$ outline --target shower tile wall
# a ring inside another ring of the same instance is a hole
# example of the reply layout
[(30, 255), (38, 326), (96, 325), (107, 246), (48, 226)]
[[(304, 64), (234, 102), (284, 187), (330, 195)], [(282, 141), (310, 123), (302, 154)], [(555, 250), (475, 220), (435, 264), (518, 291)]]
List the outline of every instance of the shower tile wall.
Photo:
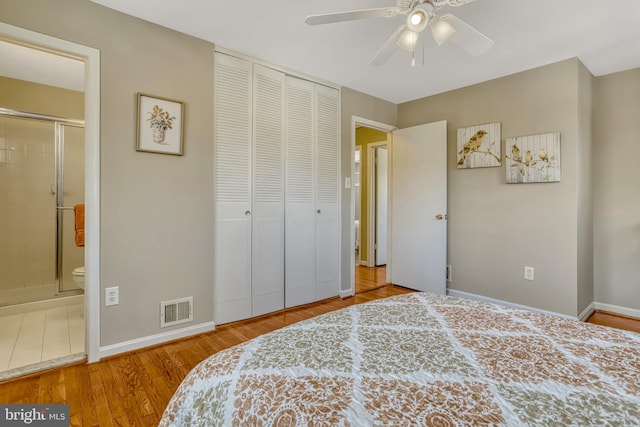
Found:
[(54, 127), (53, 123), (9, 117), (0, 117), (0, 305), (23, 302), (25, 301), (8, 301), (14, 293), (20, 295), (37, 294), (40, 288), (53, 286), (55, 281), (55, 196), (54, 191), (55, 181), (55, 164)]

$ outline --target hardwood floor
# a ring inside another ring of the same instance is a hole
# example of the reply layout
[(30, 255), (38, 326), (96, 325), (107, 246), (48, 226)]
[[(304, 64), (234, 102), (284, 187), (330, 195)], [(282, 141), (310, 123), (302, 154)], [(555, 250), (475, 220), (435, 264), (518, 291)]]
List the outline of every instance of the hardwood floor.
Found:
[(355, 293), (357, 294), (379, 288), (387, 285), (386, 276), (386, 266), (375, 267), (355, 266)]
[(590, 316), (586, 322), (600, 325), (607, 326), (619, 329), (631, 331), (640, 333), (640, 319), (618, 315), (610, 312), (598, 310)]
[[(197, 364), (212, 354), (260, 335), (308, 318), (344, 307), (394, 295), (413, 292), (390, 284), (380, 288), (343, 299), (336, 298), (286, 310), (257, 318), (220, 326), (212, 332), (154, 347), (115, 356), (90, 365), (82, 363), (55, 369), (0, 383), (0, 403), (31, 404), (65, 403), (70, 404), (70, 426), (156, 426), (169, 400), (187, 373)], [(593, 315), (588, 322), (640, 331), (640, 319), (611, 319), (609, 314), (600, 312)]]
[(190, 338), (117, 356), (89, 365), (83, 363), (56, 369), (0, 383), (0, 403), (31, 404), (70, 403), (70, 426), (156, 426), (168, 402), (182, 380), (194, 366), (212, 354), (265, 333), (308, 318), (344, 307), (394, 295), (413, 292), (405, 288), (389, 285), (381, 288), (343, 299), (336, 298), (283, 311), (253, 319), (220, 326), (215, 331)]

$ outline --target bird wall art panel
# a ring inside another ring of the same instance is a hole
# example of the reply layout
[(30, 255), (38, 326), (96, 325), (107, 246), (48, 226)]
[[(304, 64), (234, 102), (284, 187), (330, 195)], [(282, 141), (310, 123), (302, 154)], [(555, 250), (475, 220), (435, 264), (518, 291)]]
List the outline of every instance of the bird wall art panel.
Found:
[(557, 182), (561, 181), (560, 150), (560, 132), (507, 138), (505, 145), (506, 156), (506, 179), (507, 183), (538, 183)]
[(457, 138), (457, 168), (463, 168), (497, 167), (501, 165), (501, 142), (500, 123), (493, 123), (489, 124), (477, 125), (458, 129)]

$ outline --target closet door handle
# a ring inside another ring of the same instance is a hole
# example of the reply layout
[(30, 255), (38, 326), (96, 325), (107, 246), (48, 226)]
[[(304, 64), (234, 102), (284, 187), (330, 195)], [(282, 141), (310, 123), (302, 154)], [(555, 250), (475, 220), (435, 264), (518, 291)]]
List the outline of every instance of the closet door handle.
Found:
[(320, 208), (319, 210), (318, 208), (317, 213), (320, 214), (321, 212)]
[(250, 216), (251, 214), (252, 213), (248, 210), (244, 212), (246, 213), (245, 214), (246, 216)]

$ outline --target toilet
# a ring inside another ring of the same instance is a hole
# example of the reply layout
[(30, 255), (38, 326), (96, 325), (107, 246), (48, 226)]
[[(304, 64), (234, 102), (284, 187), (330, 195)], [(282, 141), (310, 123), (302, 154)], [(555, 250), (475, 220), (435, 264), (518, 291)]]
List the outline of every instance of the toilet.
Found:
[(74, 281), (77, 285), (79, 288), (84, 289), (85, 275), (85, 266), (75, 268), (72, 272), (72, 276)]

